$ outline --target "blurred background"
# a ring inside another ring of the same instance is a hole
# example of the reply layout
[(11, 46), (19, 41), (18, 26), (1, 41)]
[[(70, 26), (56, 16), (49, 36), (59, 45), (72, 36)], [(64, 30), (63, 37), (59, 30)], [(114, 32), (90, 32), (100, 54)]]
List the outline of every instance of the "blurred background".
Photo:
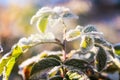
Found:
[[(4, 52), (0, 54), (0, 57), (4, 55), (5, 53), (9, 52), (13, 44), (14, 44), (22, 37), (26, 37), (33, 33), (37, 33), (37, 32), (36, 28), (32, 25), (30, 25), (30, 21), (31, 17), (36, 13), (37, 9), (38, 11), (41, 7), (48, 6), (52, 7), (57, 6), (62, 6), (70, 8), (72, 12), (78, 15), (80, 19), (76, 20), (68, 21), (68, 25), (72, 28), (76, 27), (77, 24), (83, 26), (87, 26), (85, 25), (91, 24), (95, 25), (98, 29), (100, 31), (104, 33), (104, 37), (110, 42), (114, 44), (120, 42), (120, 0), (0, 0), (0, 38), (1, 44), (4, 50)], [(22, 80), (20, 76), (17, 73), (18, 67), (17, 65), (23, 60), (29, 57), (27, 56), (22, 56), (18, 62), (13, 70), (13, 72), (11, 75), (10, 80)], [(37, 54), (35, 50), (32, 50), (28, 52), (29, 54), (32, 53), (36, 53), (31, 55), (33, 55)], [(59, 32), (56, 27), (56, 29), (52, 31), (54, 31)], [(43, 46), (41, 49), (44, 47), (46, 48), (44, 49), (48, 49), (48, 47)], [(76, 45), (73, 45), (73, 47), (76, 47)], [(56, 36), (60, 36), (59, 34)], [(30, 57), (30, 54), (29, 56)]]

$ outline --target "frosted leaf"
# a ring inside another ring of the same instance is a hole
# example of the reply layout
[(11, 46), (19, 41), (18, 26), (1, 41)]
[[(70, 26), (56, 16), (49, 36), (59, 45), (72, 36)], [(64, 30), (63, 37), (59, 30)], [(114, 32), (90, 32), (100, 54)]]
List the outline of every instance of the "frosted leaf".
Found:
[(72, 13), (69, 8), (61, 7), (56, 7), (53, 9), (53, 13), (54, 11), (56, 15), (63, 18), (74, 18), (78, 19), (78, 16)]
[(93, 32), (97, 32), (97, 30), (94, 25), (89, 25), (85, 26), (85, 28), (83, 30), (84, 33)]
[(28, 39), (24, 37), (25, 38), (21, 38), (18, 42), (19, 47), (20, 46), (29, 45), (29, 43)]
[(59, 15), (64, 14), (70, 12), (70, 9), (69, 8), (61, 7), (55, 7), (54, 9), (53, 7), (53, 12), (54, 12)]
[(75, 29), (78, 29), (81, 33), (84, 27), (79, 25), (77, 25)]
[(36, 12), (36, 16), (38, 16), (42, 14), (47, 14), (45, 13), (49, 14), (52, 13), (52, 9), (49, 7), (44, 7), (40, 9), (39, 9), (37, 13)]
[(92, 49), (94, 45), (94, 40), (91, 36), (85, 35), (83, 37), (82, 35), (82, 40), (80, 44), (80, 48), (83, 53), (87, 53), (85, 52), (90, 51), (90, 49)]
[[(78, 16), (72, 13), (69, 8), (61, 7), (54, 7), (53, 9), (48, 7), (44, 7), (40, 9), (39, 10), (32, 18), (30, 22), (32, 25), (35, 21), (36, 23), (38, 19), (45, 16), (48, 16), (50, 20), (51, 20), (55, 21), (55, 19), (64, 18), (78, 18)], [(49, 24), (49, 21), (48, 22)]]
[(31, 18), (30, 24), (32, 24), (37, 21), (40, 17), (46, 16), (50, 16), (49, 15), (53, 13), (51, 12), (53, 12), (51, 8), (47, 7), (42, 7), (44, 8), (39, 9), (37, 13)]
[(29, 36), (31, 37), (25, 38), (21, 38), (18, 43), (18, 45), (22, 46), (20, 47), (27, 46), (32, 46), (39, 43), (44, 42), (51, 42), (55, 41), (55, 38), (53, 34), (51, 33), (46, 33), (44, 34), (36, 34)]
[(71, 30), (66, 33), (66, 40), (69, 41), (74, 40), (80, 37), (81, 33), (78, 29), (74, 29), (76, 30)]

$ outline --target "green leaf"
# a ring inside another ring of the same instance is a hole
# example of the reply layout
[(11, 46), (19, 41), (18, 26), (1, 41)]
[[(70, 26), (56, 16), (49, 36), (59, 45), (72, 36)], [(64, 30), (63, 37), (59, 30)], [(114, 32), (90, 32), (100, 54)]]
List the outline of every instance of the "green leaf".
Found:
[(95, 64), (96, 62), (96, 67), (99, 72), (103, 70), (106, 66), (107, 60), (107, 55), (105, 51), (101, 46), (96, 46), (99, 47), (98, 53), (97, 53), (96, 57), (96, 61)]
[(97, 28), (96, 30), (95, 26), (91, 25), (89, 25), (85, 26), (85, 28), (83, 30), (84, 33), (93, 32), (97, 32)]
[(86, 68), (87, 65), (88, 67), (88, 62), (84, 61), (85, 60), (75, 59), (69, 59), (67, 60), (66, 60), (64, 64), (65, 66), (75, 68), (82, 69)]
[(15, 45), (15, 47), (13, 49), (11, 54), (13, 55), (11, 56), (16, 58), (20, 56), (18, 55), (21, 55), (23, 52), (21, 47), (17, 45)]
[(44, 70), (52, 67), (59, 66), (61, 63), (57, 60), (53, 58), (45, 58), (47, 59), (43, 59), (38, 62), (35, 64), (34, 65), (32, 68), (30, 76), (31, 74), (31, 76), (37, 73), (39, 73)]
[(86, 36), (82, 36), (82, 40), (80, 44), (80, 46), (81, 52), (85, 53), (91, 49), (94, 45), (94, 39), (92, 37), (85, 35)]
[(3, 74), (4, 78), (3, 76), (4, 79), (2, 80), (8, 80), (9, 77), (13, 67), (15, 63), (15, 57), (12, 57), (8, 62), (6, 66), (5, 67), (4, 71), (5, 73)]
[(9, 60), (11, 58), (9, 57), (5, 58), (2, 58), (0, 62), (0, 76), (3, 72), (4, 68)]
[(120, 56), (120, 44), (116, 44), (115, 46), (114, 44), (114, 49), (116, 54)]
[(39, 18), (39, 20), (37, 22), (37, 26), (38, 30), (42, 32), (43, 34), (45, 32), (48, 22), (48, 17), (50, 16), (46, 16)]
[(49, 80), (63, 80), (63, 78), (61, 76), (57, 75), (55, 76), (50, 78)]
[[(4, 68), (7, 71), (6, 73), (4, 76), (7, 74), (7, 77), (9, 77), (10, 74), (15, 62), (13, 61), (13, 63), (11, 63), (13, 59), (17, 59), (23, 53), (21, 47), (17, 45), (15, 45), (11, 51), (11, 52), (8, 53), (2, 57), (1, 61), (0, 61), (0, 76), (3, 72), (4, 71)], [(9, 66), (10, 65), (10, 67)], [(10, 64), (9, 63), (10, 63)], [(9, 65), (8, 64), (9, 64)], [(11, 65), (10, 65), (11, 64)]]

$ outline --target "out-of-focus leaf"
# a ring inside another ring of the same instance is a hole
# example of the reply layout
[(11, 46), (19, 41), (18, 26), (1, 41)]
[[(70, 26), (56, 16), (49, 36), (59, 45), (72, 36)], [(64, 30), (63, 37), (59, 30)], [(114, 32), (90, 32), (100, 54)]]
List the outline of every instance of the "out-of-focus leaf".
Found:
[(37, 22), (37, 27), (40, 32), (44, 33), (46, 29), (48, 22), (48, 16), (46, 16), (39, 18), (39, 20)]
[(0, 76), (3, 72), (4, 68), (9, 60), (10, 58), (11, 57), (7, 57), (2, 59), (1, 58), (0, 65)]
[(31, 76), (35, 76), (36, 73), (40, 73), (40, 72), (45, 70), (46, 69), (57, 66), (61, 65), (61, 63), (57, 60), (53, 58), (45, 58), (47, 59), (43, 59), (38, 62), (37, 63), (33, 65), (31, 72)]
[(84, 33), (93, 32), (97, 32), (97, 28), (96, 30), (95, 26), (91, 25), (87, 25), (89, 26), (85, 26), (85, 28), (83, 30)]
[(87, 76), (85, 74), (81, 73), (80, 73), (77, 71), (71, 70), (73, 71), (68, 71), (66, 74), (65, 78), (68, 80), (89, 80)]
[(50, 78), (49, 80), (63, 80), (63, 78), (61, 76), (57, 75), (55, 76)]
[(68, 67), (69, 68), (77, 68), (82, 69), (86, 68), (87, 65), (88, 67), (88, 62), (84, 61), (85, 60), (73, 59), (68, 59), (70, 60), (66, 60), (64, 63), (64, 65)]
[(23, 52), (20, 46), (16, 45), (12, 48), (11, 52), (10, 52), (3, 56), (0, 62), (0, 76), (4, 71), (3, 77), (4, 75), (5, 79), (9, 79), (8, 78), (15, 63), (17, 58), (23, 53)]
[(15, 48), (14, 46), (11, 54), (13, 55), (11, 56), (16, 58), (20, 56), (18, 55), (21, 55), (23, 52), (21, 47), (17, 45), (15, 45)]
[(6, 66), (4, 67), (3, 80), (8, 80), (9, 77), (13, 67), (15, 63), (15, 57), (12, 57), (8, 62)]
[(82, 40), (80, 44), (80, 48), (81, 52), (85, 53), (91, 49), (94, 45), (94, 39), (92, 37), (85, 35), (86, 36), (82, 36)]
[(66, 33), (66, 37), (67, 41), (70, 41), (76, 39), (80, 37), (81, 33), (79, 30), (75, 29), (76, 30), (70, 30), (70, 31)]
[(34, 65), (32, 64), (30, 64), (21, 68), (20, 66), (19, 74), (23, 76), (21, 77), (25, 80), (29, 80), (30, 75), (32, 66)]
[(107, 60), (107, 55), (105, 51), (101, 46), (96, 46), (99, 47), (98, 53), (97, 53), (96, 57), (96, 61), (95, 64), (96, 62), (96, 67), (99, 72), (103, 70), (106, 66)]
[(116, 44), (115, 46), (114, 44), (114, 49), (116, 54), (120, 56), (120, 44)]

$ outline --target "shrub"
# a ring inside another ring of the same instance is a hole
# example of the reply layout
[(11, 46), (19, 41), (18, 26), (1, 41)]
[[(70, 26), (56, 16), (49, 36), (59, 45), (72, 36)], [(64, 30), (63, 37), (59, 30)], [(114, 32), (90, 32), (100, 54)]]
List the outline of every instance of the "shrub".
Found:
[[(99, 79), (104, 80), (109, 80), (111, 79), (107, 76), (102, 75), (103, 72), (106, 72), (108, 75), (111, 71), (113, 72), (117, 71), (120, 72), (120, 62), (119, 58), (120, 50), (120, 45), (118, 44), (114, 45), (110, 43), (106, 40), (104, 38), (102, 32), (99, 32), (94, 25), (80, 26), (78, 25), (75, 29), (67, 30), (67, 26), (65, 22), (65, 19), (78, 18), (78, 16), (77, 16), (71, 12), (68, 8), (62, 7), (48, 8), (50, 7), (43, 7), (33, 16), (30, 23), (32, 24), (36, 24), (36, 26), (38, 29), (39, 33), (35, 34), (32, 34), (30, 37), (26, 38), (22, 38), (12, 47), (11, 51), (2, 57), (0, 61), (0, 75), (3, 75), (3, 80), (8, 80), (15, 63), (20, 56), (32, 47), (34, 47), (37, 45), (49, 43), (53, 44), (57, 44), (61, 49), (61, 51), (44, 51), (37, 55), (25, 61), (19, 65), (19, 74), (21, 74), (24, 80), (75, 80), (95, 80)], [(58, 23), (62, 23), (64, 27), (63, 30), (63, 36), (62, 40), (57, 39), (53, 33), (48, 31), (47, 28), (50, 27), (55, 27), (56, 23), (57, 25)], [(71, 41), (76, 40), (76, 39), (80, 41), (79, 48), (80, 49), (72, 50), (68, 53), (67, 54), (66, 47), (66, 43)], [(78, 58), (74, 57), (77, 54)]]

